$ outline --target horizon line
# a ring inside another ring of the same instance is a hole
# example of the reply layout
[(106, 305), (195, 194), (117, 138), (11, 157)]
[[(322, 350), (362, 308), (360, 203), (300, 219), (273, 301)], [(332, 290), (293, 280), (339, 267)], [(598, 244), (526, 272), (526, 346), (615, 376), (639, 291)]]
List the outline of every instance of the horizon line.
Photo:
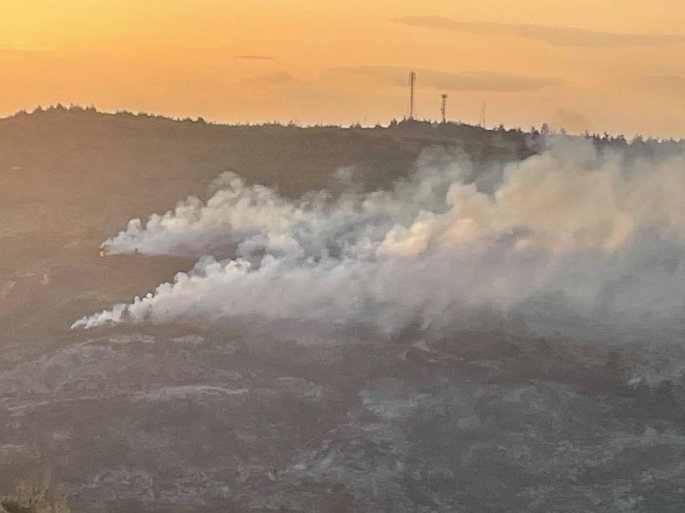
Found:
[[(59, 102), (48, 106), (38, 105), (31, 110), (23, 108), (6, 115), (0, 115), (0, 121), (10, 120), (23, 115), (27, 116), (58, 111), (77, 113), (94, 113), (99, 115), (116, 116), (122, 116), (126, 115), (138, 118), (148, 118), (180, 123), (197, 123), (219, 127), (271, 127), (276, 126), (306, 129), (313, 128), (361, 129), (390, 128), (397, 125), (410, 123), (436, 125), (434, 126), (447, 125), (462, 126), (490, 131), (519, 132), (525, 134), (532, 134), (536, 131), (543, 131), (545, 125), (552, 135), (564, 135), (607, 140), (618, 140), (623, 139), (630, 142), (624, 133), (586, 131), (581, 132), (568, 130), (561, 126), (553, 127), (547, 122), (543, 122), (539, 127), (534, 125), (526, 129), (521, 126), (506, 125), (502, 123), (495, 125), (486, 126), (461, 120), (448, 120), (444, 122), (438, 119), (426, 118), (392, 118), (387, 122), (363, 123), (359, 121), (348, 123), (327, 123), (323, 122), (306, 124), (300, 123), (297, 119), (283, 120), (246, 121), (232, 122), (216, 120), (209, 120), (202, 116), (176, 116), (145, 111), (137, 111), (124, 109), (108, 110), (99, 109), (93, 104), (89, 105), (73, 104), (65, 105)], [(681, 143), (685, 142), (685, 137), (666, 137), (635, 133), (632, 139), (640, 138), (660, 142), (672, 141)]]

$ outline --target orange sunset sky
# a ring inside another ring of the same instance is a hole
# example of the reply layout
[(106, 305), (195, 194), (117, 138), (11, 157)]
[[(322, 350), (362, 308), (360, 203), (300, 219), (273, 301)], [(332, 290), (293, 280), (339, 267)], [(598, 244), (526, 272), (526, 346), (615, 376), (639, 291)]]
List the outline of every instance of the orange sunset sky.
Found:
[(93, 104), (103, 110), (139, 110), (175, 116), (199, 116), (222, 122), (296, 121), (300, 123), (384, 123), (407, 114), (406, 74), (413, 68), (418, 73), (417, 116), (438, 119), (441, 93), (449, 93), (448, 118), (477, 123), (482, 102), (487, 101), (487, 124), (530, 127), (544, 122), (576, 132), (584, 130), (685, 137), (685, 0), (483, 0), (473, 1), (443, 0), (116, 0), (0, 0), (0, 114), (56, 103)]

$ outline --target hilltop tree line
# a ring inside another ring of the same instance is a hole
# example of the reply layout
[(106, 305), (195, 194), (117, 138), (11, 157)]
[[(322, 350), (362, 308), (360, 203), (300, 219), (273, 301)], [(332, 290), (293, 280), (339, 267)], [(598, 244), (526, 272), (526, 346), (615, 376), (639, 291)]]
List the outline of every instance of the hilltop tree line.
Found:
[(583, 137), (601, 145), (632, 145), (644, 147), (655, 146), (661, 144), (682, 144), (685, 139), (662, 138), (637, 134), (630, 138), (623, 134), (612, 134), (608, 132), (598, 133), (592, 133), (586, 130), (581, 134), (569, 134), (563, 127), (556, 130), (552, 129), (549, 124), (543, 123), (539, 128), (534, 126), (527, 131), (519, 127), (506, 127), (503, 123), (491, 129), (458, 121), (439, 122), (431, 120), (401, 119), (393, 119), (386, 125), (377, 123), (372, 127), (364, 126), (358, 122), (345, 126), (340, 125), (319, 123), (312, 125), (301, 125), (295, 120), (284, 122), (275, 120), (257, 123), (213, 123), (200, 116), (194, 118), (188, 117), (176, 117), (150, 113), (142, 111), (134, 112), (127, 110), (118, 110), (113, 113), (108, 113), (98, 110), (94, 105), (84, 106), (76, 104), (65, 105), (58, 103), (46, 107), (38, 106), (30, 111), (23, 109), (8, 117), (8, 119), (21, 118), (43, 114), (55, 114), (66, 113), (92, 115), (112, 115), (118, 117), (127, 118), (171, 121), (183, 123), (212, 124), (224, 124), (230, 126), (237, 126), (260, 127), (258, 126), (301, 128), (338, 128), (361, 129), (386, 129), (414, 127), (460, 127), (479, 128), (486, 132), (524, 136), (528, 136), (534, 140), (538, 140), (553, 136)]

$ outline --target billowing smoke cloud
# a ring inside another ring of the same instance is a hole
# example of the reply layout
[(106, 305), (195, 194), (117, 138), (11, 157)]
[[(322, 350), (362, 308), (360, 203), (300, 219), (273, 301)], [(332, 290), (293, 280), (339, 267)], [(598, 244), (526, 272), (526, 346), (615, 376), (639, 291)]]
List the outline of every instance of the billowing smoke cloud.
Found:
[(493, 169), (490, 175), (498, 177), (494, 185), (474, 172), (467, 160), (430, 150), (418, 160), (414, 174), (385, 192), (361, 193), (350, 185), (341, 195), (315, 191), (293, 202), (264, 186), (248, 186), (235, 174), (225, 174), (214, 184), (215, 192), (206, 204), (192, 197), (180, 203), (173, 212), (152, 216), (145, 224), (133, 219), (126, 230), (104, 244), (109, 253), (182, 254), (199, 256), (196, 267), (144, 297), (77, 321), (73, 326), (88, 328), (122, 322), (216, 321), (250, 319), (368, 327), (390, 335), (410, 324), (426, 330), (444, 330), (459, 319), (460, 313), (482, 306), (508, 312), (531, 310), (536, 303), (591, 318), (627, 319), (634, 323), (680, 320), (685, 302), (685, 263), (683, 259), (685, 218), (685, 158), (682, 153), (663, 158), (629, 156), (622, 150), (597, 150), (589, 141), (558, 137), (543, 153)]

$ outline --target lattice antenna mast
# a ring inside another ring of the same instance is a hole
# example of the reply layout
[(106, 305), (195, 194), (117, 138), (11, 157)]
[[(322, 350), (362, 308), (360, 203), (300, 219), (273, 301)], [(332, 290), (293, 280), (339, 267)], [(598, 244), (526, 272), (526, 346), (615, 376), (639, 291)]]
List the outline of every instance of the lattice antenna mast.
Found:
[(441, 99), (442, 97), (441, 108), (441, 114), (442, 122), (444, 125), (447, 121), (447, 109), (446, 111), (448, 95), (446, 94), (442, 94)]
[(485, 126), (486, 120), (486, 116), (487, 102), (484, 102), (482, 105), (480, 119), (480, 126), (484, 128)]
[(409, 86), (410, 90), (409, 109), (409, 119), (412, 120), (415, 118), (415, 96), (416, 74), (413, 70), (409, 74)]

